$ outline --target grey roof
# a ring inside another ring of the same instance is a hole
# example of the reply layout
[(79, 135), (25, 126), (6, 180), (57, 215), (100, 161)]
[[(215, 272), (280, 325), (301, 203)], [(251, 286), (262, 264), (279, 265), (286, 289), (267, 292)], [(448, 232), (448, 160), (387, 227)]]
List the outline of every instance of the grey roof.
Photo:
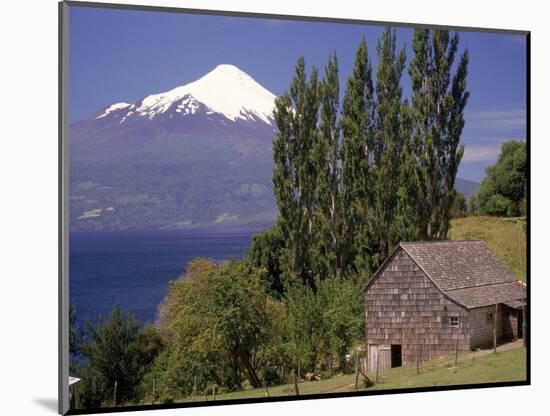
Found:
[(464, 306), (468, 308), (472, 308), (493, 305), (497, 303), (504, 303), (515, 309), (517, 308), (516, 304), (521, 306), (519, 299), (525, 298), (526, 294), (521, 282), (517, 281), (502, 283), (458, 289), (449, 291), (445, 291), (445, 294)]
[(483, 241), (470, 240), (466, 241), (445, 241), (401, 242), (385, 260), (362, 290), (366, 291), (399, 250), (404, 250), (445, 295), (459, 304), (469, 309), (501, 303), (506, 303), (514, 307), (524, 301), (526, 296), (525, 284), (518, 281), (511, 272), (490, 250)]
[(516, 281), (515, 277), (505, 265), (492, 253), (483, 241), (443, 241), (421, 242), (402, 242), (400, 245), (405, 251), (434, 282), (442, 291), (446, 291)]

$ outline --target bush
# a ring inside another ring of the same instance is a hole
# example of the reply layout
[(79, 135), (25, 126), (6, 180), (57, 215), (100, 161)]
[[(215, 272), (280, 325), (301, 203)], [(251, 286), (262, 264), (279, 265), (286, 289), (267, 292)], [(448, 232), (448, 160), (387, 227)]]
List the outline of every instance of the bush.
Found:
[(525, 203), (527, 180), (527, 162), (526, 146), (525, 142), (515, 141), (509, 141), (502, 144), (500, 156), (496, 163), (486, 169), (486, 178), (484, 179), (472, 200), (472, 205), (479, 213), (498, 216), (514, 216), (523, 215), (526, 211), (526, 201)]
[(482, 211), (484, 214), (498, 216), (514, 216), (514, 208), (512, 202), (504, 196), (497, 194), (492, 194), (486, 201), (484, 206), (482, 207)]
[(264, 383), (268, 386), (273, 386), (277, 385), (282, 384), (282, 381), (277, 371), (277, 368), (273, 367), (268, 367), (264, 369), (262, 376)]
[[(139, 388), (144, 376), (163, 347), (162, 341), (158, 332), (151, 325), (140, 330), (139, 323), (130, 313), (121, 311), (116, 304), (107, 318), (99, 319), (95, 326), (88, 321), (88, 341), (81, 347), (87, 363), (77, 368), (77, 374), (81, 379), (81, 407), (90, 408), (97, 407), (104, 402), (114, 405), (129, 401), (138, 402), (143, 396), (143, 390)], [(114, 393), (116, 381), (116, 403), (114, 403)]]

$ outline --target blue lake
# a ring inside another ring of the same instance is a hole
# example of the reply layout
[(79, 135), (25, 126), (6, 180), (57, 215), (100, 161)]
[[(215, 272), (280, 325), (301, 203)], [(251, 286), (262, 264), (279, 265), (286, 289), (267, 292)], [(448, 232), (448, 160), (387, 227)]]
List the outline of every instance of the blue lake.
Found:
[(151, 231), (135, 232), (94, 232), (70, 233), (70, 258), (70, 303), (75, 306), (78, 320), (81, 326), (87, 319), (94, 319), (99, 315), (106, 316), (116, 303), (123, 309), (131, 311), (141, 323), (153, 322), (156, 318), (158, 306), (167, 293), (168, 283), (182, 275), (188, 262), (197, 257), (211, 258), (218, 261), (233, 258), (241, 259), (251, 243), (252, 236), (261, 230), (255, 229), (232, 230)]

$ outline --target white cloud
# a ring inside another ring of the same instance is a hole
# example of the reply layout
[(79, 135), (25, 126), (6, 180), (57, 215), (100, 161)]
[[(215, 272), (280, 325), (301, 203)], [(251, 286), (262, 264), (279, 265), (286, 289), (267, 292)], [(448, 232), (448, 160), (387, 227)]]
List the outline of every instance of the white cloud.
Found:
[(501, 149), (502, 144), (506, 141), (512, 140), (525, 141), (525, 139), (507, 139), (503, 140), (500, 140), (499, 143), (488, 145), (465, 145), (464, 154), (461, 162), (495, 162), (497, 159)]
[(500, 151), (500, 145), (498, 146), (465, 146), (464, 154), (461, 162), (488, 162), (496, 160)]
[(484, 111), (472, 112), (465, 115), (466, 123), (477, 127), (488, 128), (523, 128), (526, 126), (527, 118), (526, 109), (515, 109), (517, 110), (497, 111)]

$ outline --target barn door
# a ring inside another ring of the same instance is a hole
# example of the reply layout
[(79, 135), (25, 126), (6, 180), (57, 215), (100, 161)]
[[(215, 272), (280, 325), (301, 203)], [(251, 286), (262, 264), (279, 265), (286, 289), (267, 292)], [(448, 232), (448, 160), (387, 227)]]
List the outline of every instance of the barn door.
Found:
[(391, 355), (391, 346), (388, 344), (384, 344), (376, 345), (370, 344), (368, 348), (368, 368), (370, 373), (382, 372), (386, 369), (391, 368), (392, 364)]

